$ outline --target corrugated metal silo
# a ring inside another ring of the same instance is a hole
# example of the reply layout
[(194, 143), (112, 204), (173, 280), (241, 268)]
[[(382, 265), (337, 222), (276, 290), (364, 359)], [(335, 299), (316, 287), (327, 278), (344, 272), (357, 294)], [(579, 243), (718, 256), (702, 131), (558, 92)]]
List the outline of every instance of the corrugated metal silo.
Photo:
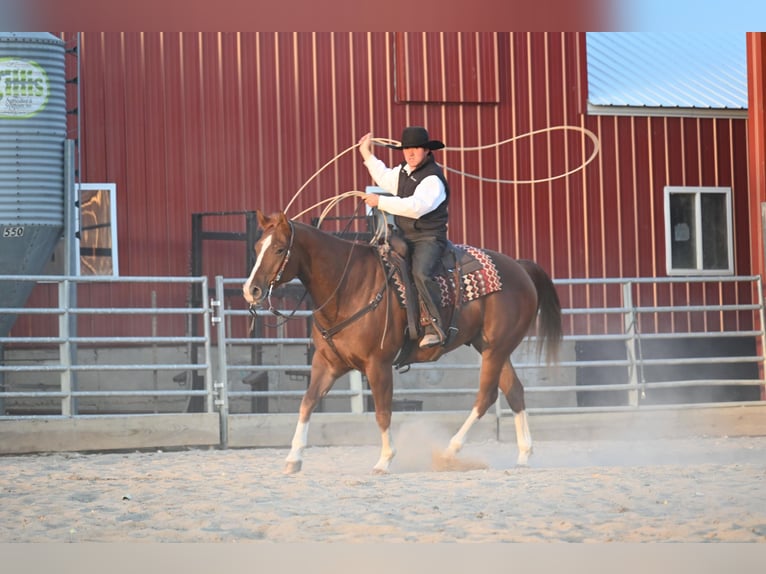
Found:
[[(63, 41), (50, 33), (0, 32), (0, 275), (40, 274), (61, 235), (64, 224), (64, 143), (66, 135), (65, 68), (65, 49)], [(33, 287), (27, 283), (0, 281), (0, 300), (5, 307), (22, 307)], [(16, 317), (0, 313), (0, 336), (6, 336)]]

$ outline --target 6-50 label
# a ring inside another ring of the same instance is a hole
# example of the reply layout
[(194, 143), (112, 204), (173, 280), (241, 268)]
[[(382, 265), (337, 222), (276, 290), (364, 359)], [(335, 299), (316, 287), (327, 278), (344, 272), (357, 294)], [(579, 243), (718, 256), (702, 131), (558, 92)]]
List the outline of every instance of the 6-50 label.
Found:
[(18, 238), (23, 237), (24, 233), (24, 226), (7, 226), (3, 228), (2, 233), (2, 238)]

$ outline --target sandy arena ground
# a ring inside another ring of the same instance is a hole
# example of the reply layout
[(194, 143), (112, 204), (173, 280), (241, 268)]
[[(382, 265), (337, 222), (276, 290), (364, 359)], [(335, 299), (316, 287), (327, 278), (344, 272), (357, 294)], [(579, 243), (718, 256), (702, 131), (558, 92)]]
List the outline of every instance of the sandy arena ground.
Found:
[(302, 473), (289, 476), (281, 474), (287, 449), (193, 450), (87, 454), (65, 453), (3, 457), (0, 484), (0, 542), (451, 542), (766, 542), (766, 437), (704, 438), (638, 442), (616, 441), (538, 441), (529, 468), (515, 467), (516, 445), (496, 442), (467, 443), (460, 458), (471, 470), (435, 471), (432, 466), (431, 452), (447, 443), (435, 444), (427, 429), (413, 427), (399, 432), (396, 457), (389, 475), (373, 475), (370, 471), (378, 456), (378, 447), (315, 447), (307, 449)]

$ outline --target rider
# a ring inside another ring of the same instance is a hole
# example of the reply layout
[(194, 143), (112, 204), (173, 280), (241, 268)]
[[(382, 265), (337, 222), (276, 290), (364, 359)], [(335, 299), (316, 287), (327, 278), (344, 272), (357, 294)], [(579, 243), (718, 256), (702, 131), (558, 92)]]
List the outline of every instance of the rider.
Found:
[(432, 277), (434, 269), (447, 243), (449, 187), (442, 169), (435, 161), (432, 152), (445, 147), (441, 141), (431, 140), (426, 128), (418, 126), (410, 126), (403, 130), (400, 146), (387, 146), (393, 149), (402, 150), (404, 161), (395, 168), (389, 168), (372, 153), (372, 134), (368, 133), (359, 140), (359, 149), (369, 173), (378, 186), (392, 195), (365, 194), (364, 199), (367, 205), (394, 215), (396, 224), (410, 248), (413, 278), (423, 307), (427, 313), (423, 320), (425, 324), (425, 334), (419, 344), (421, 348), (433, 347), (444, 343), (446, 338), (442, 327), (439, 309), (440, 291), (438, 284)]

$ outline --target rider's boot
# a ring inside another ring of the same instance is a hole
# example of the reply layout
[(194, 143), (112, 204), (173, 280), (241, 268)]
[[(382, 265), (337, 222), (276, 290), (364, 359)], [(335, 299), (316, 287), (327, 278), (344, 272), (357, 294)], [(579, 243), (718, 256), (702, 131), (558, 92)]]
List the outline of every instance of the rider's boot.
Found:
[(428, 348), (443, 344), (446, 340), (446, 336), (435, 318), (432, 318), (430, 323), (425, 326), (425, 334), (419, 344), (419, 348)]
[[(440, 324), (439, 305), (435, 304), (440, 298), (440, 293), (438, 285), (432, 280), (427, 283), (427, 293), (421, 294), (421, 305), (422, 321), (425, 333), (419, 344), (419, 348), (428, 348), (443, 344), (446, 340), (446, 336)], [(424, 300), (427, 295), (428, 301)]]

